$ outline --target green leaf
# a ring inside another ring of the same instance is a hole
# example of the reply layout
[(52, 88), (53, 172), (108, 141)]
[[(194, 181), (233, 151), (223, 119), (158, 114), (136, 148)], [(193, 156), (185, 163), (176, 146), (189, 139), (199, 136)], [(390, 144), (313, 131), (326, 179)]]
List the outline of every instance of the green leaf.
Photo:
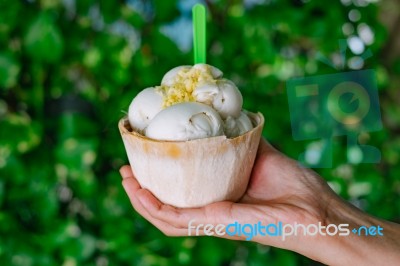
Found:
[(17, 60), (16, 60), (12, 54), (6, 53), (0, 53), (0, 89), (3, 88), (9, 88), (15, 86), (17, 82), (17, 78), (20, 71), (20, 67)]
[(11, 114), (6, 117), (6, 119), (0, 120), (0, 128), (3, 130), (0, 130), (0, 148), (3, 148), (13, 152), (21, 153), (25, 153), (31, 150), (39, 144), (41, 140), (40, 136), (41, 128), (39, 124), (31, 121), (29, 117)]
[(24, 39), (24, 44), (28, 53), (33, 59), (41, 62), (54, 63), (60, 60), (63, 52), (63, 40), (59, 29), (55, 23), (54, 25), (53, 19), (46, 13), (40, 13), (30, 26)]

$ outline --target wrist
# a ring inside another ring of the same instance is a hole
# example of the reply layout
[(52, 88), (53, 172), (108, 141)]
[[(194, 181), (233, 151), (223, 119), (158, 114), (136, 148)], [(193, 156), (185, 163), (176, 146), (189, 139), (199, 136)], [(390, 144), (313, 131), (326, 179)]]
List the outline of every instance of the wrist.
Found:
[(379, 219), (371, 216), (363, 212), (352, 205), (336, 196), (330, 203), (326, 212), (325, 226), (332, 224), (348, 228), (348, 233), (343, 235), (337, 234), (333, 236), (319, 236), (315, 239), (316, 243), (314, 243), (318, 250), (314, 254), (315, 259), (329, 265), (378, 265), (383, 263), (382, 258), (386, 260), (385, 264), (389, 265), (400, 259), (398, 255), (400, 244), (399, 238), (400, 234), (399, 226)]
[(353, 206), (338, 197), (333, 199), (327, 211), (326, 224), (335, 224), (336, 226), (343, 225), (348, 229), (347, 233), (341, 236), (337, 235), (319, 240), (325, 244), (321, 246), (329, 250), (330, 256), (324, 258), (328, 260), (325, 263), (332, 265), (348, 265), (352, 264), (359, 265), (363, 264), (366, 255), (368, 255), (368, 245), (366, 245), (367, 238), (357, 236), (357, 235), (351, 231), (364, 225), (366, 229), (375, 224), (372, 218)]

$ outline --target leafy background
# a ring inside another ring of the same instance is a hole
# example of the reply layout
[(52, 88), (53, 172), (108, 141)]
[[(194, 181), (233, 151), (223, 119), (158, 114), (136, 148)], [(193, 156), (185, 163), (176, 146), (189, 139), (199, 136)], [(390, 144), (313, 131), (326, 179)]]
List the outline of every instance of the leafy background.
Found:
[[(12, 1), (0, 0), (0, 265), (318, 265), (308, 259), (294, 253), (252, 243), (230, 241), (208, 237), (196, 238), (168, 238), (134, 212), (120, 184), (119, 167), (128, 162), (116, 124), (135, 95), (144, 88), (158, 84), (166, 71), (175, 66), (192, 63), (190, 6), (199, 1), (152, 0), (99, 1), (91, 0), (38, 0)], [(285, 84), (290, 77), (337, 73), (335, 69), (321, 62), (321, 55), (335, 62), (339, 49), (338, 41), (345, 38), (349, 43), (344, 71), (363, 68), (376, 70), (384, 129), (378, 132), (362, 134), (362, 140), (381, 149), (383, 158), (380, 164), (348, 164), (345, 157), (346, 141), (336, 137), (333, 168), (317, 170), (340, 195), (370, 213), (385, 219), (400, 222), (400, 169), (399, 165), (400, 137), (400, 60), (399, 51), (400, 5), (398, 1), (349, 0), (335, 1), (295, 0), (206, 0), (209, 11), (208, 38), (208, 62), (222, 69), (227, 77), (235, 81), (244, 95), (246, 109), (261, 111), (266, 118), (264, 137), (294, 159), (313, 142), (296, 142), (292, 139)], [(364, 61), (359, 55), (368, 48), (374, 55)]]

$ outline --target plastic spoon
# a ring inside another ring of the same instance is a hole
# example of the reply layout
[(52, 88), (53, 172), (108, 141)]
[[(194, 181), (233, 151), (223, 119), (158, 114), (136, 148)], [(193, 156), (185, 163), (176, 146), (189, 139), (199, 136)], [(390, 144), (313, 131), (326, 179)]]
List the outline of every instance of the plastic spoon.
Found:
[(200, 4), (196, 4), (192, 9), (193, 19), (193, 34), (194, 56), (194, 60), (195, 64), (206, 63), (206, 9), (204, 5)]

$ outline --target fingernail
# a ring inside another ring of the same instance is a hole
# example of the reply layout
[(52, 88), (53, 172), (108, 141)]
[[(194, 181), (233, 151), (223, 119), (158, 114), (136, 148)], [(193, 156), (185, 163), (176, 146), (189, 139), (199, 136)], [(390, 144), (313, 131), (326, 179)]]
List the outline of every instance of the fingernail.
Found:
[(130, 167), (123, 166), (125, 167), (121, 167), (121, 169), (119, 171), (123, 179), (128, 178), (130, 176), (130, 172), (131, 172), (129, 168)]

